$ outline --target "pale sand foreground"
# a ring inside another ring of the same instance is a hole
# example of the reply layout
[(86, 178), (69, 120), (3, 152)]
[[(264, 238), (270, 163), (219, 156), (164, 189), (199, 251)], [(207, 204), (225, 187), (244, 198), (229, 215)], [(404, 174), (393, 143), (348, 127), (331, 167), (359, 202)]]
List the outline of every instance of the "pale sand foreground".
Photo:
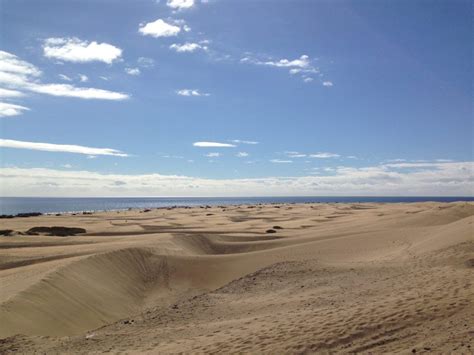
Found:
[[(1, 220), (2, 228), (24, 231), (34, 226), (66, 226), (87, 228), (87, 235), (70, 237), (25, 236), (0, 237), (0, 339), (0, 353), (9, 351), (54, 353), (143, 352), (155, 353), (192, 352), (267, 352), (271, 353), (338, 352), (403, 352), (472, 353), (474, 349), (474, 203), (445, 203), (397, 204), (324, 204), (239, 206), (204, 208), (114, 212), (72, 216), (47, 216)], [(276, 233), (264, 233), (274, 226), (282, 226)]]

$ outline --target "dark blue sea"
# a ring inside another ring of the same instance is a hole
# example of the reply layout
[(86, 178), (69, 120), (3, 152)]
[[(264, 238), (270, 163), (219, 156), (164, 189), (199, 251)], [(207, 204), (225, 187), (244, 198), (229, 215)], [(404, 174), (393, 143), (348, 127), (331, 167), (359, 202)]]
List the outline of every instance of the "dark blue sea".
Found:
[(345, 203), (368, 202), (396, 203), (407, 202), (421, 202), (430, 201), (443, 202), (466, 201), (474, 201), (474, 197), (355, 197), (315, 197), (250, 197), (206, 198), (50, 198), (28, 197), (0, 197), (0, 214), (12, 214), (32, 212), (51, 213), (114, 210), (122, 210), (130, 208), (152, 208), (178, 206), (221, 205), (254, 204), (263, 203), (332, 203), (336, 202)]

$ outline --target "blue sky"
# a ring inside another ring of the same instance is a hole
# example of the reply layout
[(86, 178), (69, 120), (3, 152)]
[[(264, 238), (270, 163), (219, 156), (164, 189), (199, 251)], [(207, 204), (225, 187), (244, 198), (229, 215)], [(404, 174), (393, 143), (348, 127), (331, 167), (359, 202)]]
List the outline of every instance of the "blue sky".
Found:
[(0, 174), (2, 195), (63, 196), (97, 196), (324, 195), (473, 195), (472, 56), (471, 1), (232, 1), (228, 0), (54, 1), (0, 0)]

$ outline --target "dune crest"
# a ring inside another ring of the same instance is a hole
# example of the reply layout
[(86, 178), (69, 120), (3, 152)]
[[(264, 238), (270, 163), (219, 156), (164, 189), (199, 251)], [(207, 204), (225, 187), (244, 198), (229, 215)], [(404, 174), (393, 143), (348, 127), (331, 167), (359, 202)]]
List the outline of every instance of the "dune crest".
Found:
[(322, 204), (239, 206), (162, 210), (152, 210), (144, 215), (134, 211), (113, 212), (71, 216), (39, 216), (26, 219), (7, 219), (5, 227), (18, 233), (36, 226), (84, 227), (88, 234), (66, 237), (17, 235), (0, 237), (0, 320), (0, 351), (91, 352), (127, 350), (137, 352), (298, 352), (339, 351), (350, 352), (437, 351), (470, 351), (472, 344), (474, 304), (474, 287), (472, 280), (474, 253), (474, 203), (452, 203), (380, 204)]

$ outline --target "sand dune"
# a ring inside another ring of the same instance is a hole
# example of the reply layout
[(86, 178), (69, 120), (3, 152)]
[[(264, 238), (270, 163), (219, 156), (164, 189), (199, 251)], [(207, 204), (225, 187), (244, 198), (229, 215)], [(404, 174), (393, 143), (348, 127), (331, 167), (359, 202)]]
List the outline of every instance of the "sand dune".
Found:
[[(15, 230), (16, 235), (0, 238), (0, 351), (85, 353), (111, 351), (152, 353), (197, 352), (269, 352), (273, 353), (336, 352), (450, 352), (471, 353), (474, 349), (474, 228), (474, 203), (459, 202), (446, 204), (434, 203), (399, 204), (317, 204), (242, 206), (160, 209), (144, 213), (140, 211), (107, 212), (90, 215), (48, 216), (5, 220), (2, 228)], [(17, 235), (34, 226), (61, 226), (86, 228), (86, 235), (59, 237)]]

